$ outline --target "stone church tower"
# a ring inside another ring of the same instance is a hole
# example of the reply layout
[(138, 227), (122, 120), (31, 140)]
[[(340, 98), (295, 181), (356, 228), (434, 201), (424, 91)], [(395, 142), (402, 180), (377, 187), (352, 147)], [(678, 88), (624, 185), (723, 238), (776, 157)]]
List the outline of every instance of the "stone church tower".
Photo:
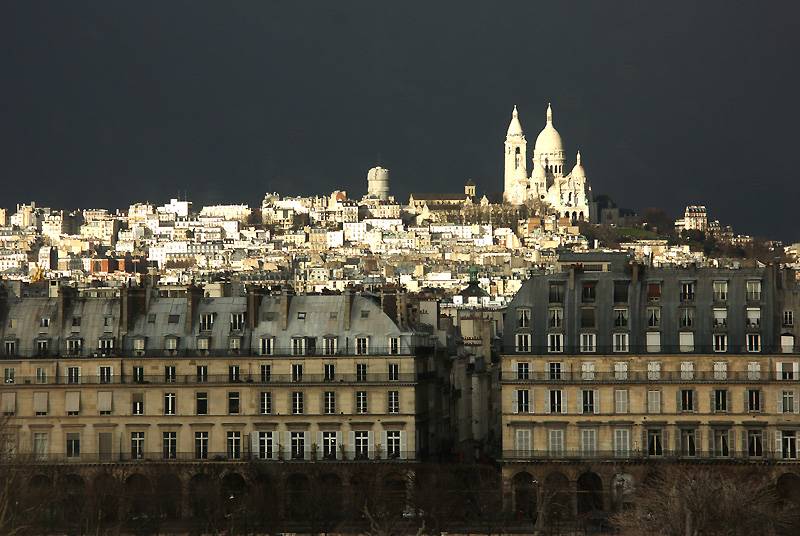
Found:
[(527, 178), (527, 144), (518, 115), (517, 107), (514, 106), (511, 121), (508, 128), (505, 143), (504, 200), (510, 203), (517, 204), (524, 202), (526, 196)]

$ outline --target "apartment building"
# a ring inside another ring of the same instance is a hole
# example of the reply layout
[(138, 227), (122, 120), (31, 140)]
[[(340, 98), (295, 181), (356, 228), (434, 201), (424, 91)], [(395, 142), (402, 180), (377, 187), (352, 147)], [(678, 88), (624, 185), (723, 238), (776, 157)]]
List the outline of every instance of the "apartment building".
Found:
[[(795, 272), (770, 266), (733, 269), (693, 268), (645, 268), (630, 261), (624, 253), (561, 254), (557, 272), (532, 276), (509, 305), (505, 319), (501, 377), (503, 473), (514, 501), (527, 501), (540, 479), (552, 490), (576, 490), (578, 499), (593, 496), (582, 512), (603, 507), (604, 496), (628, 487), (642, 460), (701, 460), (797, 463), (800, 434), (800, 356), (791, 320), (794, 312), (783, 308), (798, 304)], [(516, 505), (518, 512), (531, 507)]]
[(4, 382), (0, 391), (3, 412), (8, 418), (5, 434), (19, 452), (42, 460), (77, 462), (148, 460), (408, 460), (416, 458), (414, 333), (388, 317), (375, 297), (348, 292), (338, 295), (296, 295), (253, 287), (242, 296), (206, 297), (200, 287), (162, 287), (78, 290), (65, 287), (19, 298), (4, 293), (0, 299)]

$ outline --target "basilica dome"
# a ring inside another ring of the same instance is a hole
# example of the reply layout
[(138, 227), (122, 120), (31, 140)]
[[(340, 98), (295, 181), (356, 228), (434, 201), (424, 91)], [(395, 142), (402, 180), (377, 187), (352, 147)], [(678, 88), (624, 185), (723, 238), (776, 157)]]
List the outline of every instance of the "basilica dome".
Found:
[(548, 103), (547, 114), (547, 122), (545, 127), (539, 134), (535, 143), (534, 154), (555, 154), (563, 152), (563, 143), (560, 135), (553, 125), (552, 116), (552, 109)]

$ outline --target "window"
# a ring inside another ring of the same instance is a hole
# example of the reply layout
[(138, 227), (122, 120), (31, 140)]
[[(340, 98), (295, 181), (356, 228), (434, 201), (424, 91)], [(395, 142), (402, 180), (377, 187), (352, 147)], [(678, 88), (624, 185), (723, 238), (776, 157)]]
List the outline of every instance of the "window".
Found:
[(214, 322), (214, 313), (205, 313), (200, 315), (200, 320), (199, 329), (201, 332), (212, 331)]
[(356, 337), (356, 355), (364, 355), (368, 354), (368, 337)]
[(75, 416), (80, 414), (80, 391), (67, 391), (65, 394), (65, 410), (67, 415), (71, 416)]
[(651, 429), (647, 431), (647, 454), (650, 456), (662, 456), (663, 452), (662, 431), (659, 429)]
[(718, 361), (713, 363), (713, 367), (714, 377), (715, 380), (727, 380), (727, 368), (728, 370), (727, 362), (722, 361)]
[(713, 300), (719, 302), (723, 302), (727, 300), (728, 288), (728, 281), (713, 281)]
[(365, 431), (355, 431), (354, 434), (354, 452), (356, 459), (365, 459), (369, 457), (369, 432)]
[(728, 394), (727, 390), (723, 389), (715, 389), (713, 392), (713, 412), (728, 412)]
[(386, 450), (387, 458), (392, 459), (401, 458), (401, 431), (386, 431)]
[(549, 333), (548, 336), (548, 351), (554, 353), (559, 353), (563, 351), (563, 345), (564, 335), (560, 333)]
[(36, 383), (39, 384), (46, 384), (48, 379), (47, 369), (41, 367), (37, 367), (36, 370)]
[(647, 380), (659, 380), (661, 375), (661, 362), (657, 361), (649, 361), (647, 364)]
[(33, 432), (33, 452), (35, 460), (42, 460), (46, 459), (49, 451), (49, 438), (47, 433), (43, 432)]
[(794, 413), (795, 409), (794, 390), (783, 390), (781, 393), (781, 413)]
[(563, 303), (564, 297), (564, 283), (549, 283), (549, 303)]
[(240, 397), (239, 392), (228, 392), (228, 414), (234, 415), (235, 414), (239, 414), (240, 410)]
[(144, 432), (131, 432), (130, 436), (131, 440), (131, 459), (144, 459), (145, 449), (144, 439), (145, 437)]
[(618, 428), (614, 430), (614, 455), (617, 457), (628, 457), (630, 453), (630, 430), (622, 428)]
[(562, 364), (559, 362), (551, 362), (548, 364), (549, 374), (549, 380), (558, 380), (562, 379)]
[(12, 341), (9, 340), (5, 341), (5, 355), (10, 356), (14, 356), (16, 353), (16, 341)]
[(98, 340), (98, 350), (100, 354), (105, 355), (112, 353), (114, 346), (114, 338), (105, 337)]
[(749, 328), (757, 328), (760, 326), (761, 312), (761, 308), (746, 308), (746, 326)]
[[(180, 315), (178, 314), (171, 314), (169, 315), (168, 316), (168, 324), (178, 324), (180, 321)], [(156, 319), (156, 315), (155, 314), (151, 315), (154, 323), (155, 323)]]
[(597, 455), (597, 430), (593, 428), (583, 428), (580, 430), (581, 446), (581, 454), (585, 457), (593, 457)]
[(548, 327), (553, 328), (561, 328), (563, 323), (563, 308), (559, 307), (550, 307), (548, 313)]
[(525, 353), (530, 352), (530, 334), (524, 333), (517, 333), (516, 336), (516, 351), (518, 352)]
[(167, 336), (169, 337), (165, 337), (165, 349), (168, 351), (173, 351), (177, 350), (178, 344), (178, 338), (173, 336)]
[(627, 352), (629, 348), (628, 346), (629, 334), (627, 333), (613, 333), (613, 352)]
[(647, 412), (655, 414), (661, 413), (661, 390), (647, 390)]
[(598, 401), (596, 395), (596, 391), (592, 390), (582, 390), (582, 413), (587, 414), (599, 413)]
[(304, 399), (303, 392), (292, 392), (291, 396), (292, 408), (292, 414), (304, 414)]
[(306, 318), (306, 312), (304, 311), (299, 311), (297, 314), (297, 320), (305, 320)]
[(258, 450), (257, 455), (259, 459), (272, 459), (274, 451), (273, 436), (272, 432), (257, 432)]
[(337, 352), (337, 337), (323, 337), (323, 349), (324, 355), (335, 355)]
[(756, 362), (749, 362), (747, 368), (747, 378), (750, 380), (759, 380), (761, 377), (761, 368), (760, 363)]
[(596, 351), (596, 335), (593, 333), (582, 333), (580, 336), (580, 351), (584, 353), (592, 353)]
[(796, 432), (792, 430), (788, 431), (785, 430), (780, 432), (781, 436), (781, 457), (784, 459), (797, 459), (797, 449)]
[(306, 351), (306, 339), (303, 337), (294, 337), (291, 339), (292, 343), (292, 355), (305, 355)]
[(111, 383), (112, 379), (112, 367), (108, 366), (101, 366), (98, 370), (99, 382), (103, 384)]
[(683, 456), (687, 456), (692, 457), (696, 456), (696, 431), (693, 429), (682, 429), (680, 432), (680, 454)]
[(730, 444), (729, 430), (725, 430), (715, 429), (713, 432), (714, 456), (719, 457), (728, 457), (730, 453), (729, 443)]
[(208, 415), (208, 392), (196, 392), (196, 415)]
[(67, 382), (70, 384), (76, 384), (80, 383), (80, 367), (67, 367)]
[(761, 301), (761, 281), (757, 280), (752, 280), (746, 282), (746, 297), (748, 301)]
[(73, 316), (72, 319), (72, 327), (80, 327), (81, 325), (81, 317), (79, 316)]
[(679, 311), (680, 316), (679, 319), (679, 326), (682, 328), (691, 328), (694, 324), (694, 308), (688, 308), (680, 308)]
[(615, 413), (621, 414), (625, 414), (629, 412), (629, 406), (628, 401), (629, 399), (627, 390), (617, 389), (615, 392)]
[(237, 431), (227, 431), (227, 455), (228, 459), (241, 459), (241, 432)]
[(398, 355), (400, 352), (400, 337), (389, 337), (389, 351), (390, 355)]
[(754, 333), (748, 333), (746, 336), (746, 347), (748, 352), (756, 353), (761, 351), (761, 338), (760, 334)]
[(164, 366), (164, 381), (167, 383), (172, 383), (176, 382), (176, 366)]
[(629, 285), (628, 281), (614, 281), (613, 293), (613, 297), (614, 303), (624, 303), (628, 302), (628, 295)]
[(356, 363), (356, 382), (367, 382), (367, 363)]
[(614, 380), (628, 380), (628, 362), (614, 362)]
[(548, 451), (551, 456), (563, 456), (564, 452), (564, 431), (560, 429), (552, 429), (548, 431)]
[(530, 364), (527, 362), (517, 362), (517, 380), (526, 380), (530, 379)]
[(235, 354), (238, 353), (241, 348), (241, 344), (242, 338), (238, 336), (229, 336), (228, 346), (230, 351)]
[(39, 326), (42, 328), (48, 328), (50, 324), (50, 318), (48, 317), (41, 317), (40, 320)]
[(271, 364), (260, 364), (260, 373), (261, 383), (267, 383), (271, 381)]
[(717, 334), (712, 335), (713, 347), (713, 351), (718, 353), (727, 352), (728, 345), (727, 344), (728, 339), (726, 334)]
[(291, 365), (292, 377), (291, 375), (292, 382), (302, 382), (303, 376), (303, 365), (295, 363)]
[(12, 384), (15, 383), (15, 368), (6, 367), (4, 370), (4, 383), (8, 384)]
[(596, 282), (588, 282), (582, 284), (582, 303), (593, 303), (596, 298)]
[(778, 370), (777, 380), (793, 380), (797, 378), (797, 364), (790, 362), (782, 362), (777, 364)]
[(36, 341), (36, 346), (37, 356), (46, 356), (48, 353), (49, 345), (49, 341), (46, 339), (40, 339)]
[(241, 381), (240, 376), (240, 369), (239, 365), (229, 365), (229, 372), (228, 381), (232, 383), (239, 382)]
[(324, 414), (336, 414), (336, 397), (334, 391), (325, 391), (324, 394)]
[(230, 331), (240, 331), (244, 329), (246, 320), (246, 312), (240, 312), (236, 313), (230, 313)]
[(591, 307), (582, 307), (581, 310), (581, 324), (580, 324), (582, 328), (596, 328), (595, 308)]
[(713, 326), (716, 328), (723, 328), (727, 326), (727, 308), (713, 308)]
[(177, 433), (173, 431), (167, 432), (162, 432), (162, 453), (164, 459), (177, 459)]
[(646, 311), (647, 316), (648, 320), (648, 327), (655, 328), (660, 327), (661, 323), (661, 307), (648, 307)]
[(791, 310), (785, 310), (784, 312), (783, 310), (782, 321), (782, 325), (785, 327), (790, 327), (794, 326), (793, 317), (793, 311)]
[(647, 297), (648, 301), (653, 302), (659, 301), (661, 297), (661, 282), (649, 282), (647, 285)]
[(530, 328), (530, 309), (526, 308), (517, 308), (517, 328)]
[(530, 397), (530, 393), (528, 389), (518, 389), (514, 391), (514, 404), (513, 413), (531, 413)]
[(176, 393), (164, 393), (164, 415), (176, 415)]
[(591, 381), (595, 379), (595, 366), (594, 362), (581, 362), (581, 379), (584, 381)]
[(694, 390), (690, 389), (680, 389), (680, 403), (679, 407), (680, 411), (685, 412), (692, 412), (696, 411), (695, 398), (695, 394)]
[(274, 337), (262, 337), (259, 341), (259, 355), (274, 355)]
[(208, 369), (207, 365), (196, 365), (196, 383), (206, 383), (208, 380)]
[(679, 332), (679, 348), (681, 352), (694, 352), (694, 332)]
[(661, 333), (657, 331), (650, 331), (645, 333), (646, 351), (652, 353), (656, 353), (661, 351)]
[(67, 458), (76, 458), (80, 457), (80, 433), (66, 433), (66, 454)]
[(271, 392), (260, 392), (260, 404), (259, 406), (260, 414), (267, 415), (272, 413), (272, 399)]
[(563, 391), (559, 389), (553, 389), (548, 392), (549, 403), (548, 408), (550, 413), (566, 413), (566, 407), (563, 403), (564, 396), (563, 395)]
[(322, 432), (322, 457), (329, 460), (336, 459), (337, 455), (337, 449), (338, 445), (337, 436), (337, 432), (327, 431), (329, 432)]
[(613, 311), (614, 327), (623, 327), (621, 328), (628, 327), (629, 313), (627, 308), (615, 308)]
[(747, 440), (748, 456), (753, 457), (759, 457), (763, 456), (763, 435), (762, 431), (758, 430), (748, 430), (747, 435)]
[(757, 389), (747, 389), (747, 412), (762, 412), (761, 391)]
[(681, 292), (680, 297), (681, 301), (690, 301), (694, 300), (695, 288), (695, 282), (681, 282)]
[(694, 380), (694, 363), (689, 361), (689, 362), (685, 361), (681, 362), (680, 369), (681, 367), (680, 374), (681, 380)]
[(208, 459), (209, 432), (205, 431), (201, 431), (199, 432), (195, 432), (195, 459)]
[(388, 377), (389, 381), (399, 381), (399, 363), (388, 363)]
[(367, 397), (367, 391), (356, 391), (356, 413), (364, 414), (368, 412)]
[(399, 391), (388, 391), (388, 414), (399, 414), (400, 410)]
[(131, 415), (144, 415), (144, 393), (131, 393)]
[(335, 380), (335, 364), (331, 363), (325, 363), (323, 366), (323, 370), (324, 374), (323, 377), (324, 381), (330, 382)]

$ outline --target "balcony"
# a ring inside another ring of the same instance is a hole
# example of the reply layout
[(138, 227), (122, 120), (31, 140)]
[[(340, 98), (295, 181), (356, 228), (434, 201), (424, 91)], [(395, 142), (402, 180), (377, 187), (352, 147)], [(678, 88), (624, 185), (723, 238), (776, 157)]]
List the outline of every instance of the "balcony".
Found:
[(762, 383), (787, 381), (776, 379), (774, 373), (750, 371), (725, 371), (725, 378), (721, 377), (722, 372), (712, 370), (700, 371), (694, 370), (691, 374), (686, 371), (666, 371), (662, 370), (654, 377), (654, 371), (633, 371), (629, 370), (624, 372), (604, 371), (593, 371), (591, 380), (586, 373), (579, 370), (571, 371), (562, 370), (556, 378), (548, 371), (528, 372), (527, 378), (519, 378), (516, 371), (505, 371), (501, 373), (501, 382), (508, 384), (573, 384), (594, 385), (606, 383), (617, 384), (646, 383), (676, 383), (680, 384), (709, 383)]
[(521, 462), (536, 461), (577, 461), (590, 459), (597, 460), (651, 460), (655, 461), (660, 460), (668, 461), (683, 460), (711, 460), (762, 463), (767, 460), (777, 462), (796, 463), (800, 462), (800, 458), (784, 458), (781, 452), (764, 451), (761, 456), (750, 456), (746, 453), (740, 452), (731, 452), (726, 456), (717, 455), (717, 452), (696, 450), (692, 455), (683, 454), (677, 450), (662, 449), (662, 454), (652, 455), (639, 449), (629, 449), (624, 451), (565, 449), (555, 453), (545, 450), (503, 450), (502, 455), (504, 461), (517, 461)]
[[(660, 345), (659, 351), (655, 352), (645, 344), (639, 345), (629, 345), (628, 350), (623, 353), (638, 355), (709, 355), (713, 354), (720, 355), (714, 349), (713, 344), (699, 344), (695, 342), (692, 349), (687, 351), (680, 345)], [(619, 354), (612, 345), (597, 345), (594, 352), (581, 352), (579, 344), (563, 344), (560, 353), (569, 356), (609, 356), (613, 354)], [(548, 347), (543, 345), (531, 345), (524, 351), (517, 351), (514, 345), (506, 345), (501, 348), (501, 354), (508, 357), (527, 355), (552, 355), (553, 351), (548, 351)], [(762, 344), (757, 353), (763, 354), (800, 355), (800, 344), (791, 349), (785, 348), (778, 344), (767, 346)], [(739, 345), (729, 345), (726, 354), (745, 354), (754, 352), (748, 351), (746, 343)]]
[(273, 447), (272, 458), (261, 458), (257, 452), (248, 452), (242, 448), (235, 456), (227, 452), (205, 452), (203, 456), (198, 456), (195, 451), (173, 453), (168, 457), (163, 451), (144, 452), (134, 456), (130, 452), (118, 453), (82, 453), (77, 456), (67, 456), (63, 453), (31, 454), (18, 454), (19, 462), (26, 464), (84, 464), (107, 463), (145, 464), (154, 462), (174, 464), (189, 463), (306, 463), (314, 462), (319, 463), (355, 462), (360, 463), (394, 463), (414, 461), (416, 457), (416, 451), (402, 451), (388, 455), (384, 452), (373, 453), (369, 456), (355, 455), (352, 449), (338, 449), (336, 457), (326, 456), (320, 452), (314, 453), (307, 451), (304, 457), (293, 457), (290, 450)]

